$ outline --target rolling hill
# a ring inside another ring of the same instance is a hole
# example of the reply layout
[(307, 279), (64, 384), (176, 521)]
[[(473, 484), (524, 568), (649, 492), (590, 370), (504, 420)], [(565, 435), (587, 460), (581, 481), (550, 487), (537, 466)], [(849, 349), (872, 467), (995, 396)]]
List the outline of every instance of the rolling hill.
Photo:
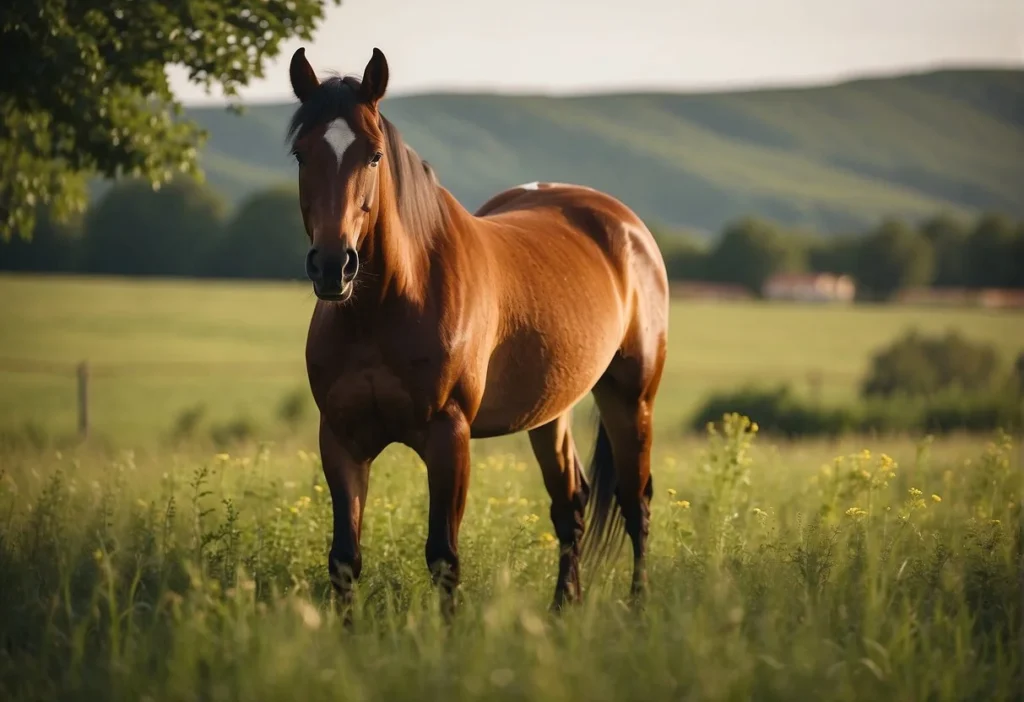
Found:
[[(825, 87), (694, 94), (622, 94), (575, 97), (503, 96), (480, 94), (431, 94), (385, 98), (381, 111), (400, 128), (407, 142), (435, 167), (443, 184), (471, 210), (499, 189), (534, 180), (557, 180), (590, 184), (619, 196), (652, 223), (714, 232), (728, 219), (750, 213), (829, 233), (863, 227), (886, 215), (927, 216), (941, 210), (966, 214), (989, 208), (1024, 216), (1024, 70), (948, 70), (889, 78), (863, 79)], [(293, 104), (251, 105), (241, 117), (210, 106), (186, 111), (211, 134), (201, 159), (210, 184), (234, 202), (261, 187), (294, 180), (294, 169), (284, 144), (284, 132)]]

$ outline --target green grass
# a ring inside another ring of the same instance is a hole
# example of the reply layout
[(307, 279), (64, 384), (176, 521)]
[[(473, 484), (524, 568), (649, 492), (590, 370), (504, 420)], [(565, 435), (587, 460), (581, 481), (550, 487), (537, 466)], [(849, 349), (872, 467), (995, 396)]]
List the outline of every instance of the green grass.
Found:
[[(304, 284), (86, 279), (0, 275), (0, 358), (64, 364), (65, 375), (15, 372), (0, 364), (0, 430), (21, 431), (27, 423), (44, 436), (59, 437), (74, 433), (76, 423), (74, 364), (86, 359), (94, 366), (90, 387), (91, 422), (94, 433), (119, 445), (146, 443), (164, 439), (182, 413), (201, 404), (210, 423), (247, 419), (258, 434), (272, 430), (279, 401), (290, 392), (308, 393), (303, 357), (306, 329), (315, 298)], [(807, 391), (809, 373), (821, 373), (823, 400), (851, 400), (871, 353), (913, 325), (925, 331), (957, 329), (969, 338), (996, 343), (1006, 365), (1024, 346), (1024, 316), (1021, 312), (864, 306), (848, 308), (775, 304), (675, 302), (671, 313), (669, 355), (656, 413), (657, 427), (672, 436), (708, 392), (756, 380), (763, 383), (794, 382), (798, 390)]]
[[(402, 130), (407, 142), (435, 167), (442, 183), (471, 210), (497, 191), (536, 179), (586, 183), (619, 196), (648, 221), (715, 232), (729, 219), (755, 212), (788, 224), (834, 232), (866, 227), (887, 215), (929, 216), (940, 210), (969, 215), (981, 209), (998, 209), (1021, 215), (1024, 136), (1018, 107), (1024, 92), (1024, 72), (1017, 70), (952, 70), (855, 81), (825, 87), (691, 94), (626, 94), (559, 98), (473, 94), (430, 94), (386, 98), (381, 110)], [(219, 108), (191, 108), (187, 114), (210, 132), (202, 158), (210, 183), (236, 202), (256, 188), (294, 180), (294, 169), (283, 140), (292, 104), (252, 105), (246, 115), (238, 118)]]
[(704, 441), (658, 438), (649, 558), (651, 594), (640, 614), (626, 605), (630, 561), (627, 552), (600, 573), (584, 570), (585, 603), (561, 617), (547, 615), (557, 560), (540, 473), (525, 451), (477, 447), (460, 545), (463, 575), (458, 616), (450, 628), (441, 623), (423, 560), (427, 501), (424, 466), (406, 450), (389, 450), (373, 467), (363, 538), (364, 571), (357, 593), (354, 630), (346, 631), (333, 611), (325, 566), (332, 514), (317, 459), (293, 444), (245, 448), (220, 457), (194, 449), (125, 452), (112, 459), (82, 447), (66, 453), (4, 453), (0, 473), (0, 698), (83, 700), (606, 700), (1009, 700), (1021, 690), (1020, 452), (1009, 440), (876, 441), (865, 454), (862, 443), (771, 445), (735, 421)]
[[(423, 556), (428, 508), (425, 467), (409, 449), (392, 446), (373, 464), (362, 539), (364, 565), (351, 632), (334, 612), (326, 568), (332, 517), (309, 413), (286, 432), (275, 415), (279, 401), (294, 389), (307, 398), (301, 349), (313, 300), (306, 285), (136, 281), (4, 276), (0, 280), (0, 358), (68, 364), (91, 360), (94, 441), (53, 442), (74, 429), (73, 379), (0, 371), (0, 428), (29, 441), (0, 442), (0, 700), (445, 700), (672, 699), (1000, 700), (1013, 698), (1023, 683), (1021, 652), (1021, 456), (1018, 437), (990, 436), (787, 442), (769, 440), (735, 418), (706, 438), (683, 435), (680, 423), (705, 391), (751, 380), (801, 380), (813, 368), (824, 373), (826, 397), (849, 398), (870, 351), (913, 325), (994, 341), (1006, 358), (1022, 346), (1020, 313), (878, 307), (832, 308), (754, 304), (674, 304), (668, 367), (656, 414), (648, 605), (639, 613), (626, 604), (631, 562), (627, 550), (600, 572), (584, 569), (585, 602), (559, 618), (547, 614), (558, 559), (543, 482), (524, 435), (473, 442), (471, 486), (459, 546), (463, 575), (458, 616), (450, 628), (441, 622)], [(205, 404), (212, 426), (238, 425), (243, 440), (218, 450), (203, 430), (164, 441), (183, 409)], [(588, 454), (593, 432), (581, 422), (576, 444)], [(261, 379), (248, 363), (277, 372)]]

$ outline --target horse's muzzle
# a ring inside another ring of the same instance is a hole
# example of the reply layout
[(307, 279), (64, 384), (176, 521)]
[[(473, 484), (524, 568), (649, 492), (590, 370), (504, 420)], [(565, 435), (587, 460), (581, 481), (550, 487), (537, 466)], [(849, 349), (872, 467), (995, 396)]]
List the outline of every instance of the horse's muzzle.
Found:
[(306, 273), (313, 285), (315, 294), (322, 299), (335, 300), (345, 300), (351, 293), (354, 280), (358, 272), (359, 264), (358, 254), (355, 249), (348, 248), (341, 254), (322, 251), (313, 246), (307, 254), (305, 265)]

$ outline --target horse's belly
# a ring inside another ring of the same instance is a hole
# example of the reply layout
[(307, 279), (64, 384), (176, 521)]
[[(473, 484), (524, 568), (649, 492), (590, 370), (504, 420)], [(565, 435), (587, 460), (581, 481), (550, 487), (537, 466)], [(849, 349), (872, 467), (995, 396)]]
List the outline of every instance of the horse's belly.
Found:
[(496, 348), (490, 360), (481, 404), (472, 426), (473, 435), (479, 437), (494, 436), (528, 430), (547, 423), (564, 413), (589, 392), (607, 368), (620, 342), (613, 330), (592, 329), (590, 334), (571, 335), (559, 334), (546, 335), (542, 331), (524, 330), (510, 337)]

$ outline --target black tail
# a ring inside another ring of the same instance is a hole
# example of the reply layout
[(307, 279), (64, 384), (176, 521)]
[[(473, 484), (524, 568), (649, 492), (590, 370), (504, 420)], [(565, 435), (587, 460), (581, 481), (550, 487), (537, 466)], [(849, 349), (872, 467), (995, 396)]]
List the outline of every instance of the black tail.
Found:
[(594, 451), (587, 478), (590, 485), (590, 493), (587, 503), (587, 523), (583, 539), (583, 561), (596, 569), (609, 555), (613, 558), (617, 555), (624, 541), (625, 533), (616, 491), (617, 487), (616, 470), (613, 460), (612, 447), (606, 430), (599, 418)]

